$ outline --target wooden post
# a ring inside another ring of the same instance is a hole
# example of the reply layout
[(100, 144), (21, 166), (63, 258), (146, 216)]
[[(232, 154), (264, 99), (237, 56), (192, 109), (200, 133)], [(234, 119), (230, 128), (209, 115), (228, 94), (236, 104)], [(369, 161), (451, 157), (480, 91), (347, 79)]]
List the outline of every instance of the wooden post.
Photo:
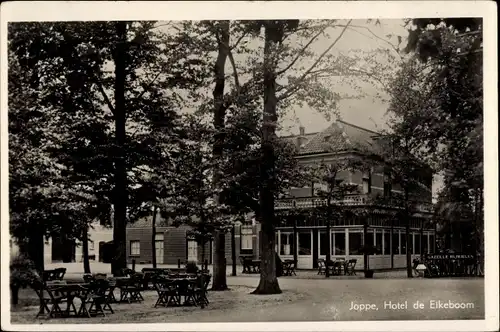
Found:
[(134, 259), (132, 259), (132, 270), (135, 271), (136, 260)]
[(177, 263), (179, 269), (181, 266), (181, 261), (179, 257), (178, 259), (178, 263), (177, 261), (178, 265)]

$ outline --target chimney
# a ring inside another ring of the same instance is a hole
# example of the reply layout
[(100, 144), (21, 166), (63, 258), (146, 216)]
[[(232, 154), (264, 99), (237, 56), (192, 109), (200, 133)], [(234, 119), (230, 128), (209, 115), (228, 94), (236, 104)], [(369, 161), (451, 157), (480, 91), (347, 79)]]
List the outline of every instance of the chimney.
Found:
[(304, 136), (305, 134), (305, 127), (301, 126), (299, 128), (300, 132), (300, 136)]

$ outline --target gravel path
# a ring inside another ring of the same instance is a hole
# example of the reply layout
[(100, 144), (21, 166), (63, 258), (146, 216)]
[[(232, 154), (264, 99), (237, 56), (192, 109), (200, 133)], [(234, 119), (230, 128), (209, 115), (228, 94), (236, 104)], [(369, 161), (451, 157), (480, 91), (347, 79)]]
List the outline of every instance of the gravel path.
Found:
[[(316, 279), (280, 278), (279, 283), (283, 293), (278, 295), (253, 295), (249, 294), (258, 284), (258, 276), (246, 276), (242, 277), (228, 277), (228, 285), (232, 290), (228, 292), (209, 292), (210, 305), (206, 309), (194, 308), (152, 308), (157, 295), (153, 292), (147, 292), (146, 302), (139, 304), (124, 304), (116, 305), (116, 313), (103, 318), (83, 319), (67, 319), (35, 320), (36, 307), (17, 309), (12, 312), (12, 323), (108, 323), (204, 322), (318, 321), (384, 320), (463, 319), (484, 319), (484, 279)], [(430, 308), (430, 300), (445, 302), (462, 303), (471, 303), (468, 308), (458, 309)], [(406, 301), (408, 308), (393, 309), (385, 308), (383, 303), (395, 305)], [(363, 311), (349, 310), (352, 302), (366, 307)], [(423, 304), (425, 308), (415, 309), (412, 305), (418, 301)]]

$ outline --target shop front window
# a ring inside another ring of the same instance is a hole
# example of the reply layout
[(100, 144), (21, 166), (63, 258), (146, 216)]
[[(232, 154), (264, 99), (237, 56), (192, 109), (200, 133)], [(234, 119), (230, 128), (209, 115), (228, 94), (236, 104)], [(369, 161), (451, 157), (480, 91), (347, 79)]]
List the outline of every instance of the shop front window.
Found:
[(376, 241), (375, 245), (376, 249), (377, 249), (375, 254), (383, 254), (383, 246), (382, 248), (383, 242), (382, 244), (383, 239), (382, 230), (380, 229), (376, 229), (375, 231)]
[(401, 240), (400, 238), (401, 244), (401, 250), (400, 254), (404, 255), (406, 254), (407, 246), (406, 242), (407, 242), (406, 236), (406, 232), (405, 231), (401, 231)]
[(390, 231), (388, 230), (384, 230), (384, 236), (383, 234), (384, 239), (383, 252), (384, 255), (390, 255)]
[(332, 246), (333, 250), (332, 254), (335, 255), (345, 255), (345, 231), (341, 231), (343, 232), (336, 232), (332, 234)]
[(321, 232), (319, 233), (320, 251), (319, 255), (327, 255), (328, 249), (328, 237), (326, 232)]
[(280, 255), (293, 255), (293, 233), (285, 233), (281, 232), (280, 239)]
[[(349, 255), (362, 255), (362, 253), (361, 249), (363, 245), (363, 233), (361, 232), (349, 232)], [(372, 243), (373, 241), (373, 236), (372, 238)]]
[(414, 245), (414, 254), (420, 254), (421, 252), (421, 238), (420, 234), (415, 234), (414, 240), (415, 238)]
[(397, 255), (401, 254), (399, 248), (400, 250), (400, 243), (399, 230), (395, 230), (393, 231), (392, 240), (392, 253), (393, 255)]
[(299, 232), (298, 237), (298, 247), (299, 245), (298, 255), (311, 255), (312, 253), (311, 233), (309, 232)]

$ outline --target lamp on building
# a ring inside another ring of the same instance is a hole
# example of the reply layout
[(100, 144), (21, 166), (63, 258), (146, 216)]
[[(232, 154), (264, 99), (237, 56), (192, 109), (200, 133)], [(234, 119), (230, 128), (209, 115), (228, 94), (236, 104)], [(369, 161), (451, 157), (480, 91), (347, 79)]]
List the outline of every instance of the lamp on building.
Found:
[(419, 263), (415, 269), (417, 270), (419, 278), (420, 277), (424, 277), (425, 271), (427, 269), (425, 265), (421, 263)]

